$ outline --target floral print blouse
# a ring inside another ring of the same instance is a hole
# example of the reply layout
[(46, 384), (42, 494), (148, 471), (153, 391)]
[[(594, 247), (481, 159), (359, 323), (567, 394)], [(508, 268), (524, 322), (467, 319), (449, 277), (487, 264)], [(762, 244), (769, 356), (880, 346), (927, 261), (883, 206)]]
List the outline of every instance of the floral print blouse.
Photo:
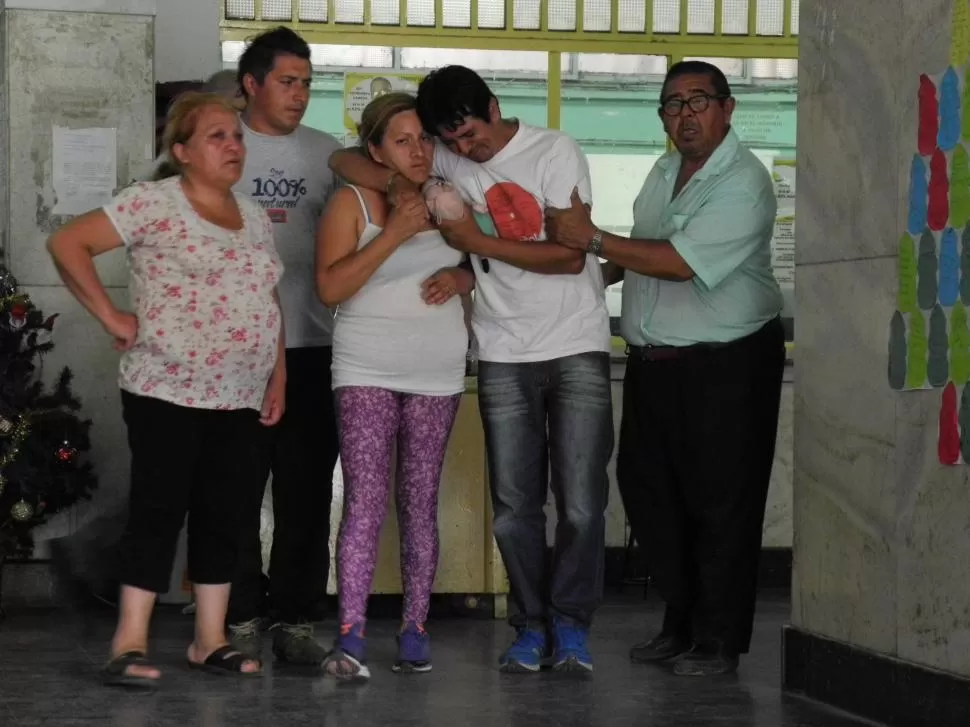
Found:
[(275, 249), (271, 220), (252, 200), (236, 194), (244, 225), (240, 231), (227, 230), (204, 220), (195, 212), (184, 193), (179, 176), (158, 182), (142, 183), (127, 188), (103, 209), (125, 242), (130, 270), (129, 291), (139, 327), (135, 345), (123, 355), (120, 366), (120, 387), (126, 391), (183, 406), (204, 409), (260, 409), (267, 384), (276, 361), (281, 325), (281, 312), (273, 294), (284, 269)]

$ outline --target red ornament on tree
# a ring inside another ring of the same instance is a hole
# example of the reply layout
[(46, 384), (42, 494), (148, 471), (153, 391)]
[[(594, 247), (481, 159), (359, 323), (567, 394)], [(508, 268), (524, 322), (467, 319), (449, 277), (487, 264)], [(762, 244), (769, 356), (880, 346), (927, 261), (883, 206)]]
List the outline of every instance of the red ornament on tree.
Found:
[(55, 452), (55, 456), (59, 462), (66, 464), (72, 463), (78, 454), (78, 450), (70, 445), (70, 443), (65, 441)]
[(22, 328), (26, 325), (27, 321), (28, 306), (24, 303), (15, 303), (10, 307), (9, 322), (11, 328), (18, 330)]

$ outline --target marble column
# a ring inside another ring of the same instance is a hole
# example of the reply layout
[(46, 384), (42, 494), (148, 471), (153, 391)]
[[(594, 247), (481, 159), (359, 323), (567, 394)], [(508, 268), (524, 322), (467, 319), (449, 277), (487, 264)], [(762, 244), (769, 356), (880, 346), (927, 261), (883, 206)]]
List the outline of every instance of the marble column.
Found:
[[(91, 453), (101, 486), (92, 505), (61, 515), (36, 533), (39, 540), (66, 533), (119, 497), (127, 484), (128, 458), (117, 387), (117, 356), (99, 325), (81, 308), (63, 286), (46, 250), (46, 241), (51, 232), (71, 218), (54, 213), (55, 199), (52, 182), (52, 127), (74, 128), (107, 127), (117, 130), (117, 189), (146, 171), (154, 155), (154, 0), (0, 0), (0, 153), (0, 238), (3, 259), (25, 291), (46, 314), (59, 314), (53, 337), (55, 348), (45, 359), (45, 373), (54, 374), (68, 364), (75, 374), (74, 389), (82, 401), (84, 416), (93, 420)], [(128, 274), (123, 250), (119, 250), (100, 257), (96, 266), (111, 295), (124, 305)]]
[[(888, 323), (896, 305), (898, 244), (907, 222), (910, 165), (917, 146), (917, 95), (920, 73), (939, 74), (949, 65), (952, 14), (955, 0), (801, 0), (798, 122), (797, 359), (794, 410), (794, 571), (792, 593), (792, 623), (796, 631), (905, 664), (970, 677), (970, 584), (965, 571), (970, 558), (970, 466), (945, 467), (938, 461), (936, 443), (941, 391), (893, 392), (887, 380)], [(797, 650), (789, 648), (786, 668), (798, 677)]]

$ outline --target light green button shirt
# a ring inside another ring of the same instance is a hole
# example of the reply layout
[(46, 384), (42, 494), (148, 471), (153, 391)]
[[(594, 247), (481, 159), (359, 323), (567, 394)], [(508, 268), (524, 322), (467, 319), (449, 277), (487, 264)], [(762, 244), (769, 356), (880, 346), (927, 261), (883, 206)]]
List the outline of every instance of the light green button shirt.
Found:
[(703, 342), (727, 342), (752, 334), (781, 312), (784, 301), (771, 267), (771, 242), (777, 207), (771, 176), (760, 160), (743, 145), (732, 129), (704, 166), (696, 172), (675, 199), (671, 199), (682, 159), (678, 151), (669, 152), (659, 159), (648, 176), (634, 204), (631, 239), (669, 240), (696, 275), (688, 282), (669, 282), (626, 271), (622, 290), (621, 334), (629, 345), (687, 345)]

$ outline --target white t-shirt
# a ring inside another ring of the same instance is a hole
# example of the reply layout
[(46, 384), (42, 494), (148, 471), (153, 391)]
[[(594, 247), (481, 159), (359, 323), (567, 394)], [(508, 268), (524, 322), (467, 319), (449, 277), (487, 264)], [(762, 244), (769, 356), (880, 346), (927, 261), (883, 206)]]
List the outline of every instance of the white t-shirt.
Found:
[[(441, 305), (429, 305), (421, 298), (421, 284), (441, 268), (458, 266), (463, 254), (448, 246), (438, 230), (430, 230), (416, 235), (399, 246), (378, 268), (356, 294), (339, 306), (336, 315), (333, 343), (332, 384), (334, 389), (350, 386), (376, 387), (402, 393), (435, 396), (455, 395), (463, 391), (468, 337), (460, 298), (456, 296)], [(371, 243), (383, 230), (373, 223), (359, 191), (353, 187), (365, 216), (366, 226), (358, 242), (358, 251)]]
[[(476, 277), (472, 326), (478, 344), (480, 361), (509, 363), (545, 361), (588, 352), (608, 352), (610, 348), (609, 317), (599, 262), (595, 255), (587, 255), (585, 269), (577, 275), (550, 275), (531, 272), (490, 258), (487, 273), (479, 256), (471, 255)], [(572, 190), (577, 187), (582, 200), (589, 205), (592, 197), (588, 163), (577, 143), (562, 132), (522, 124), (507, 145), (486, 163), (476, 163), (454, 154), (439, 142), (435, 150), (434, 173), (456, 186), (471, 205), (482, 228), (505, 239), (545, 241), (544, 210), (548, 207), (569, 208)]]
[(242, 195), (236, 195), (244, 225), (240, 231), (226, 230), (199, 217), (184, 194), (179, 176), (157, 182), (139, 183), (125, 189), (103, 209), (126, 245), (130, 269), (129, 290), (138, 325), (135, 345), (121, 356), (120, 387), (130, 392), (186, 407), (206, 409), (259, 409), (277, 357), (281, 314), (273, 294), (283, 271), (275, 250), (271, 223), (260, 208)]

